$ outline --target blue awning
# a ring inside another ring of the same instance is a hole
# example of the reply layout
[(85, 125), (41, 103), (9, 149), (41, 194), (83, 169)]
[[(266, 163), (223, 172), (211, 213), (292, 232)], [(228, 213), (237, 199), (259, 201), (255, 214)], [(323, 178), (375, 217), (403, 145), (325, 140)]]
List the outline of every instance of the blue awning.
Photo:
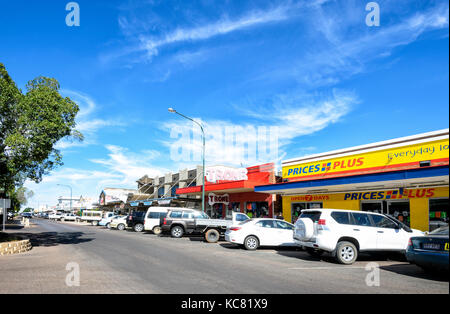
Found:
[(278, 194), (297, 192), (320, 188), (320, 189), (331, 188), (338, 186), (342, 188), (349, 187), (356, 184), (365, 184), (399, 182), (411, 182), (414, 180), (422, 180), (425, 184), (427, 180), (431, 182), (429, 179), (436, 180), (438, 179), (443, 181), (442, 184), (448, 184), (449, 168), (448, 166), (440, 166), (438, 167), (421, 168), (399, 171), (360, 175), (344, 177), (290, 182), (269, 185), (257, 186), (254, 188), (255, 192)]

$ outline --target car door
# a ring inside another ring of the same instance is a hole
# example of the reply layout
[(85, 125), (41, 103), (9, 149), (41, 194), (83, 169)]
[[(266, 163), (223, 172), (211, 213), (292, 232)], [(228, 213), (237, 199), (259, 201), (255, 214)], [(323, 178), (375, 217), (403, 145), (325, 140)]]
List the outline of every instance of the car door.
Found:
[(345, 228), (345, 232), (356, 239), (359, 242), (360, 250), (376, 250), (377, 246), (377, 233), (369, 214), (361, 212), (351, 212), (352, 220), (352, 224)]
[(273, 220), (272, 220), (265, 219), (260, 221), (255, 224), (256, 234), (260, 241), (260, 245), (265, 246), (275, 246), (279, 245), (279, 237), (278, 230), (275, 225)]
[(398, 226), (395, 222), (384, 216), (380, 215), (371, 215), (373, 221), (377, 232), (377, 250), (402, 250), (406, 249), (408, 239), (406, 239), (404, 231), (398, 227)]
[(278, 244), (276, 245), (284, 246), (288, 246), (295, 245), (295, 243), (293, 239), (293, 235), (294, 225), (288, 223), (284, 221), (278, 220), (274, 220), (274, 223), (277, 230), (277, 235), (278, 239), (277, 240)]
[(183, 211), (182, 218), (182, 220), (185, 222), (186, 230), (187, 228), (186, 232), (190, 232), (195, 228), (195, 224), (194, 213), (190, 211)]

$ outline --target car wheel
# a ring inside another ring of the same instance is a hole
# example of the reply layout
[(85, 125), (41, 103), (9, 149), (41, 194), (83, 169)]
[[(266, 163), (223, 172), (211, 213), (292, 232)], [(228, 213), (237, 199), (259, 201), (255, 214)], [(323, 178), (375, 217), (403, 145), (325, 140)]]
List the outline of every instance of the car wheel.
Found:
[(358, 251), (356, 247), (353, 243), (345, 241), (338, 243), (336, 249), (336, 258), (339, 263), (347, 265), (353, 264), (356, 260), (358, 256)]
[(98, 222), (96, 221), (92, 221), (92, 223), (90, 223), (94, 226), (97, 226), (98, 224)]
[(155, 226), (153, 229), (153, 233), (156, 235), (160, 235), (162, 232), (162, 230), (160, 226)]
[(183, 236), (184, 232), (183, 228), (180, 226), (174, 226), (171, 230), (171, 236), (175, 238), (181, 238)]
[(144, 229), (144, 225), (142, 224), (136, 224), (133, 229), (134, 229), (135, 232), (142, 232)]
[(111, 228), (110, 223), (107, 223), (106, 226), (106, 228), (110, 229)]
[(123, 224), (119, 224), (117, 227), (117, 229), (121, 231), (125, 229), (125, 225)]
[(254, 236), (248, 236), (244, 241), (244, 245), (245, 249), (250, 250), (256, 250), (259, 246), (259, 239)]
[(213, 229), (209, 229), (205, 234), (205, 240), (209, 243), (214, 243), (218, 242), (219, 238), (220, 238), (220, 234), (217, 230)]

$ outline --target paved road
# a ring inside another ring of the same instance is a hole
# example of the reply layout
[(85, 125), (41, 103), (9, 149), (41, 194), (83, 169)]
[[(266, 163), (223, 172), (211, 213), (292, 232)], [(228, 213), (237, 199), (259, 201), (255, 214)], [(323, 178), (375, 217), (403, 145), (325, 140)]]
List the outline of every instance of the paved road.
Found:
[[(36, 219), (31, 227), (14, 232), (26, 233), (32, 237), (33, 249), (27, 253), (0, 257), (0, 280), (0, 293), (200, 293), (204, 294), (229, 293), (235, 294), (270, 293), (280, 294), (301, 293), (449, 293), (449, 281), (427, 275), (419, 268), (401, 261), (381, 260), (366, 257), (351, 266), (344, 266), (334, 263), (327, 258), (316, 259), (301, 251), (264, 249), (253, 252), (246, 251), (226, 243), (208, 244), (197, 238), (173, 239), (169, 237), (158, 237), (150, 233), (110, 230), (104, 228)], [(377, 262), (380, 266), (380, 286), (368, 286), (365, 281), (369, 273), (365, 268), (369, 262)], [(66, 264), (76, 262), (80, 268), (80, 286), (68, 286), (65, 279), (71, 270), (66, 270)]]

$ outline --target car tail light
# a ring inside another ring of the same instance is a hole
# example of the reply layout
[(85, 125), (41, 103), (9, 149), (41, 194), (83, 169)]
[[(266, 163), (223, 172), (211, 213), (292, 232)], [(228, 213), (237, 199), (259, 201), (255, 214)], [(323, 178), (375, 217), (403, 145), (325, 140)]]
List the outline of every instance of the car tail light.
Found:
[(167, 223), (166, 218), (164, 218), (163, 223), (165, 226)]
[(230, 228), (230, 231), (237, 231), (241, 229), (241, 227), (234, 227)]
[(412, 241), (413, 240), (409, 239), (408, 243), (409, 244), (407, 245), (412, 247), (413, 245)]
[(318, 225), (326, 225), (326, 220), (324, 219), (319, 219), (318, 221)]

